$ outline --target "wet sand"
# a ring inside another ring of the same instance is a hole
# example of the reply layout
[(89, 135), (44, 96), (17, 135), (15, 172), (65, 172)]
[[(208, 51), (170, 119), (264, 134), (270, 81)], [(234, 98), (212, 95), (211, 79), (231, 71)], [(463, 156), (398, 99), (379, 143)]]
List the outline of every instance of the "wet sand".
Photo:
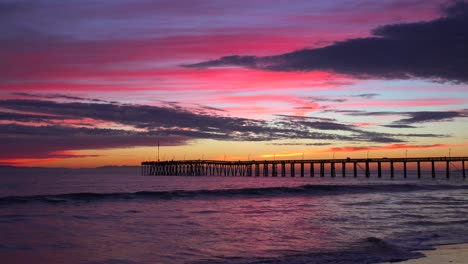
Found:
[[(434, 250), (430, 250), (418, 251), (422, 253), (427, 257), (399, 262), (396, 263), (401, 264), (468, 264), (468, 244), (456, 244), (454, 245), (447, 245), (437, 246)], [(391, 264), (389, 263), (383, 263), (386, 264)]]

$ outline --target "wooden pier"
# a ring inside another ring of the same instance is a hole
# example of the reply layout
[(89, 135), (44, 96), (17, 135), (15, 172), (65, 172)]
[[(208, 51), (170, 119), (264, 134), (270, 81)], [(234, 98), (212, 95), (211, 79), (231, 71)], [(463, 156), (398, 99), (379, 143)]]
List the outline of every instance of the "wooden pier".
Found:
[[(466, 179), (465, 161), (468, 161), (468, 157), (424, 157), (420, 158), (396, 158), (336, 159), (298, 160), (275, 160), (227, 161), (210, 160), (158, 161), (146, 161), (141, 163), (141, 171), (142, 175), (153, 176), (228, 176), (265, 177), (293, 177), (297, 176), (302, 177), (325, 177), (327, 169), (329, 177), (337, 177), (337, 166), (342, 169), (338, 176), (344, 177), (348, 177), (348, 168), (352, 168), (352, 177), (358, 177), (358, 170), (364, 172), (365, 177), (371, 177), (371, 170), (377, 177), (382, 178), (384, 165), (386, 165), (392, 179), (395, 177), (395, 165), (402, 165), (403, 178), (408, 178), (408, 164), (416, 165), (417, 178), (421, 178), (422, 172), (430, 171), (432, 179), (436, 177), (436, 167), (444, 166), (445, 178), (450, 178), (455, 173)], [(421, 166), (429, 166), (430, 170), (422, 170)], [(316, 175), (316, 169), (318, 169), (318, 175)]]

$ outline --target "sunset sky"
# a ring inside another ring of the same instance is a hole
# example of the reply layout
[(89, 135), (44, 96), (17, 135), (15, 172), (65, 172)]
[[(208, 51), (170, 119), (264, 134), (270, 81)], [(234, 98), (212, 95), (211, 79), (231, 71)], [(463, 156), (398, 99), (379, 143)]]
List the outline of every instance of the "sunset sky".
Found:
[(223, 160), (321, 158), (423, 156), (468, 156), (468, 2), (437, 0), (363, 0), (291, 1), (241, 0), (229, 1), (201, 0), (173, 1), (95, 0), (65, 1), (39, 0), (0, 0), (0, 165), (62, 167), (92, 167), (110, 165), (137, 165), (144, 160), (156, 160), (158, 140), (160, 144), (160, 159), (216, 159)]

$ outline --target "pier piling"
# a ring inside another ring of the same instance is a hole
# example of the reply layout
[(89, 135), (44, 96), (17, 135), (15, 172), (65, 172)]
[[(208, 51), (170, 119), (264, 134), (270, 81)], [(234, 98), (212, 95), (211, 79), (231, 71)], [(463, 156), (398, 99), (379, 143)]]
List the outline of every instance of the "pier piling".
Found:
[(403, 161), (403, 166), (404, 174), (404, 178), (407, 178), (407, 162), (405, 161)]
[(390, 163), (390, 172), (391, 178), (394, 178), (394, 163), (392, 160)]
[(336, 177), (335, 163), (333, 161), (332, 163), (331, 161), (330, 166), (331, 177)]
[(365, 174), (368, 179), (370, 176), (370, 171), (369, 160), (366, 160), (365, 167)]
[(446, 162), (446, 178), (449, 179), (450, 177), (450, 162), (448, 159)]
[(353, 166), (354, 178), (358, 177), (357, 176), (357, 162), (353, 162)]
[(378, 178), (381, 178), (382, 176), (381, 162), (379, 160), (378, 165)]
[(421, 178), (421, 162), (419, 161), (417, 161), (417, 174), (418, 178)]
[(462, 161), (462, 171), (463, 179), (466, 179), (465, 165), (465, 161)]
[[(310, 177), (315, 177), (315, 164), (319, 163), (320, 169), (320, 177), (325, 177), (325, 168), (330, 166), (330, 177), (336, 177), (336, 164), (341, 162), (342, 177), (346, 177), (348, 163), (353, 163), (353, 176), (357, 178), (358, 172), (358, 166), (363, 170), (367, 178), (371, 177), (371, 164), (377, 164), (377, 177), (382, 178), (382, 163), (388, 163), (390, 168), (390, 177), (395, 178), (395, 162), (403, 164), (403, 177), (407, 179), (408, 173), (407, 163), (416, 163), (416, 171), (418, 180), (423, 177), (422, 163), (430, 163), (430, 170), (431, 178), (436, 178), (436, 162), (440, 163), (445, 162), (445, 170), (446, 178), (457, 177), (466, 179), (465, 163), (468, 159), (468, 157), (427, 157), (425, 158), (399, 158), (345, 159), (305, 160), (295, 160), (235, 161), (195, 160), (173, 161), (150, 161), (142, 162), (141, 171), (141, 175), (168, 176), (231, 176), (258, 177), (262, 176), (267, 177), (276, 177), (280, 175), (285, 178), (288, 173), (288, 167), (290, 177), (295, 177), (296, 173), (296, 164), (300, 173), (300, 177), (305, 177), (305, 169), (310, 165)], [(457, 170), (449, 170), (452, 164)], [(461, 171), (457, 168), (460, 168), (457, 164), (461, 165)], [(360, 166), (364, 163), (364, 169)]]
[(346, 177), (346, 162), (342, 162), (342, 177)]

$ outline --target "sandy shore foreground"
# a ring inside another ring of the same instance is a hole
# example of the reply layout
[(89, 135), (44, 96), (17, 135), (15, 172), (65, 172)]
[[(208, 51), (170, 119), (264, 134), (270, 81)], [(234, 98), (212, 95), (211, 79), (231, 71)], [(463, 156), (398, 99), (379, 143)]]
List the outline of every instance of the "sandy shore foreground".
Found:
[[(468, 244), (456, 244), (454, 245), (449, 245), (437, 246), (435, 250), (430, 250), (418, 251), (422, 253), (427, 256), (419, 259), (414, 259), (401, 262), (398, 262), (398, 264), (468, 264)], [(383, 263), (386, 264), (391, 264), (389, 263)]]

